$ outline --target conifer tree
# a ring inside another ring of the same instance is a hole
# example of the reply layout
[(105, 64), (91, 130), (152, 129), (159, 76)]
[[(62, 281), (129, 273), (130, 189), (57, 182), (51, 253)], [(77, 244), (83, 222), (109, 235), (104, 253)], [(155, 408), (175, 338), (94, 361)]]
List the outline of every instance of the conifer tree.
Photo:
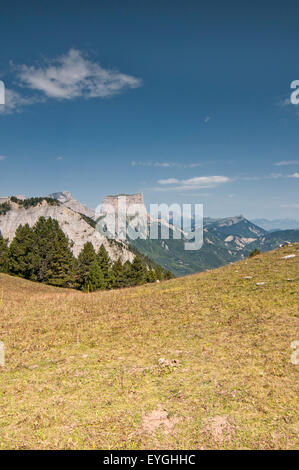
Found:
[(114, 263), (112, 268), (114, 281), (113, 279), (113, 287), (119, 288), (124, 287), (127, 285), (126, 274), (126, 270), (119, 257), (118, 260)]
[(89, 274), (90, 269), (93, 263), (97, 263), (97, 256), (92, 243), (90, 242), (86, 242), (78, 257), (77, 261), (77, 265), (76, 282), (77, 287), (84, 289), (87, 284), (87, 278)]
[(112, 265), (110, 258), (103, 244), (102, 244), (97, 254), (97, 258), (99, 265), (104, 277), (105, 285), (106, 288), (110, 288), (112, 287), (114, 283)]
[(86, 277), (85, 284), (82, 289), (85, 291), (89, 292), (93, 292), (99, 289), (104, 289), (105, 287), (105, 283), (103, 273), (101, 270), (97, 261), (93, 261), (89, 268), (89, 269), (88, 273)]
[(172, 275), (171, 271), (167, 270), (165, 271), (164, 272), (164, 276), (163, 276), (165, 280), (168, 280), (173, 278), (173, 273)]
[(70, 246), (70, 242), (60, 227), (58, 221), (51, 218), (46, 219), (41, 216), (33, 228), (36, 239), (34, 249), (34, 269), (37, 280), (50, 284), (63, 287), (72, 286), (74, 281), (73, 277), (74, 261)]
[(123, 287), (127, 287), (133, 285), (132, 278), (131, 280), (132, 272), (132, 265), (130, 261), (128, 259), (123, 265), (123, 278), (124, 282), (123, 283)]
[(131, 271), (130, 278), (133, 286), (134, 285), (140, 285), (145, 283), (146, 279), (146, 268), (141, 259), (139, 256), (135, 256), (134, 260), (131, 266)]
[(155, 282), (157, 279), (155, 271), (152, 268), (148, 269), (148, 270), (146, 274), (146, 282), (151, 283)]
[(155, 272), (157, 280), (161, 281), (163, 278), (163, 274), (162, 269), (158, 264), (155, 269)]
[(35, 268), (36, 258), (35, 260), (34, 248), (36, 244), (36, 237), (34, 232), (32, 228), (30, 228), (28, 224), (23, 225), (25, 226), (20, 225), (17, 229), (13, 240), (10, 245), (9, 250), (9, 264), (8, 266), (10, 274), (32, 280), (36, 280)]
[(8, 272), (9, 263), (9, 259), (8, 255), (9, 253), (8, 244), (8, 240), (3, 238), (1, 234), (0, 237), (0, 272), (4, 272), (4, 273)]

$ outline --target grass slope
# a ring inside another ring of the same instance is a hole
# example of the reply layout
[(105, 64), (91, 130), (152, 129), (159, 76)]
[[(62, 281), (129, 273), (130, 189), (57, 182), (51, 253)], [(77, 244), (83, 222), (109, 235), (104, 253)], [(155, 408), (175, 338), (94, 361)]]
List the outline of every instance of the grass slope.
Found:
[[(299, 260), (299, 244), (271, 252), (215, 270), (158, 284), (128, 289), (87, 294), (42, 285), (0, 274), (0, 298), (3, 290), (3, 299), (0, 309), (0, 338), (6, 345), (6, 366), (0, 370), (0, 448), (29, 449), (97, 449), (191, 448), (200, 449), (252, 449), (295, 448), (298, 431), (296, 425), (298, 369), (290, 360), (290, 343), (298, 338)], [(286, 260), (280, 258), (292, 252), (297, 256)]]

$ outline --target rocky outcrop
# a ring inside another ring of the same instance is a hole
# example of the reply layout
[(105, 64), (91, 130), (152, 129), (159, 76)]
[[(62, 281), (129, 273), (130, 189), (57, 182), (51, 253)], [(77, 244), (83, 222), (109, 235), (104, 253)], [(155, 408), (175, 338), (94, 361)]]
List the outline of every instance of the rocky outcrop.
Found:
[(70, 208), (75, 211), (93, 219), (94, 219), (95, 215), (95, 212), (91, 209), (90, 209), (78, 201), (74, 198), (73, 197), (70, 192), (66, 191), (62, 191), (64, 192), (58, 192), (52, 193), (48, 196), (56, 199), (62, 204), (67, 207)]
[(11, 202), (11, 209), (4, 215), (0, 216), (0, 231), (3, 237), (8, 238), (10, 243), (14, 237), (16, 230), (19, 225), (23, 225), (27, 223), (31, 226), (41, 217), (56, 219), (64, 232), (73, 243), (73, 253), (77, 257), (86, 242), (90, 241), (97, 251), (103, 243), (109, 255), (112, 260), (116, 260), (120, 257), (123, 263), (127, 260), (133, 261), (135, 255), (131, 252), (126, 244), (120, 241), (109, 240), (104, 236), (99, 233), (90, 225), (86, 222), (80, 214), (62, 204), (56, 205), (49, 205), (45, 200), (36, 206), (25, 209), (17, 204)]
[(132, 195), (126, 194), (120, 194), (113, 196), (106, 196), (103, 200), (101, 209), (103, 213), (110, 212), (112, 206), (116, 214), (121, 206), (125, 201), (127, 209), (134, 205), (138, 205), (141, 210), (146, 214), (146, 208), (144, 202), (143, 193), (137, 193)]

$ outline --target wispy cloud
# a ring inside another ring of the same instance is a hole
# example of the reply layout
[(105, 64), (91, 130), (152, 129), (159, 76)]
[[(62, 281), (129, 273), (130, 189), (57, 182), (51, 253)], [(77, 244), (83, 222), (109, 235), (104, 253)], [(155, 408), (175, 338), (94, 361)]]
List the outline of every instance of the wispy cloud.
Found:
[[(120, 93), (126, 89), (133, 88), (139, 88), (142, 84), (142, 80), (130, 75), (122, 73), (115, 69), (108, 69), (103, 67), (98, 63), (89, 59), (84, 53), (76, 49), (72, 49), (67, 53), (52, 59), (48, 59), (36, 65), (28, 65), (24, 64), (20, 65), (11, 64), (12, 71), (16, 74), (16, 80), (13, 82), (19, 87), (18, 91), (10, 89), (6, 90), (5, 98), (6, 104), (0, 106), (0, 112), (5, 113), (19, 112), (26, 106), (38, 102), (43, 102), (49, 99), (67, 100), (71, 100), (82, 97), (86, 99), (97, 98), (107, 98)], [(31, 96), (24, 96), (23, 89), (30, 89)]]
[(293, 208), (297, 209), (298, 208), (299, 210), (299, 203), (291, 203), (289, 204), (281, 204), (280, 207), (283, 208)]
[(37, 90), (43, 93), (49, 98), (64, 99), (68, 100), (80, 97), (90, 98), (99, 97), (108, 97), (116, 94), (126, 88), (136, 88), (141, 86), (142, 82), (140, 79), (126, 74), (121, 73), (116, 70), (105, 69), (101, 65), (86, 58), (80, 50), (72, 49), (66, 54), (58, 57), (44, 66), (33, 66), (21, 65), (17, 67), (18, 75), (22, 86)]
[(294, 104), (292, 103), (290, 98), (286, 98), (282, 100), (280, 100), (277, 104), (278, 106), (282, 108), (288, 107), (290, 108), (292, 107), (295, 111), (298, 116), (299, 114), (299, 106), (298, 104)]
[(277, 162), (276, 161), (275, 166), (280, 166), (295, 165), (299, 165), (299, 160), (290, 160), (288, 161), (283, 161)]
[(21, 112), (25, 106), (31, 105), (35, 103), (44, 101), (43, 97), (34, 96), (28, 97), (30, 96), (23, 96), (18, 92), (14, 90), (10, 89), (5, 89), (5, 105), (0, 105), (0, 114), (11, 114), (15, 112)]
[(258, 176), (244, 176), (237, 178), (245, 181), (256, 181), (268, 179), (272, 179), (289, 178), (298, 178), (299, 173), (288, 174), (276, 173), (272, 173), (268, 175)]
[(175, 178), (169, 178), (167, 179), (163, 179), (158, 181), (158, 183), (163, 185), (168, 184), (174, 184), (179, 183), (179, 180)]
[(167, 191), (171, 190), (182, 191), (188, 191), (196, 189), (207, 188), (212, 188), (225, 183), (232, 181), (231, 178), (224, 176), (198, 176), (200, 177), (195, 177), (188, 179), (179, 180), (175, 178), (171, 178), (159, 180), (157, 183), (163, 187), (154, 188), (158, 191)]
[(210, 116), (206, 116), (204, 120), (204, 123), (208, 123), (210, 121), (211, 117)]
[(61, 156), (59, 156), (55, 159), (58, 161), (64, 160), (63, 159), (63, 157)]
[(193, 168), (198, 167), (204, 165), (204, 163), (202, 162), (188, 163), (168, 162), (150, 161), (132, 161), (131, 164), (133, 166), (150, 167), (154, 167), (175, 168)]
[(6, 156), (0, 155), (0, 161), (2, 161), (6, 159)]

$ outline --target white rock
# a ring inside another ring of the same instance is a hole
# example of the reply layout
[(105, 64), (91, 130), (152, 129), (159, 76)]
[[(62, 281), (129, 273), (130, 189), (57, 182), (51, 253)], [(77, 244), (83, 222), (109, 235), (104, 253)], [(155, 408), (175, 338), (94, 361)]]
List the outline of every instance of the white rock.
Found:
[(14, 203), (11, 203), (12, 207), (5, 215), (0, 216), (0, 232), (4, 238), (8, 238), (10, 243), (13, 240), (17, 227), (28, 223), (32, 227), (40, 217), (51, 218), (57, 220), (62, 230), (73, 243), (72, 251), (77, 257), (86, 242), (91, 242), (97, 251), (103, 243), (111, 259), (115, 262), (119, 257), (123, 263), (128, 260), (132, 262), (135, 256), (123, 242), (119, 241), (118, 245), (112, 243), (103, 235), (98, 232), (85, 221), (80, 214), (69, 208), (64, 205), (49, 205), (45, 200), (36, 206), (32, 206), (27, 209), (21, 207)]

